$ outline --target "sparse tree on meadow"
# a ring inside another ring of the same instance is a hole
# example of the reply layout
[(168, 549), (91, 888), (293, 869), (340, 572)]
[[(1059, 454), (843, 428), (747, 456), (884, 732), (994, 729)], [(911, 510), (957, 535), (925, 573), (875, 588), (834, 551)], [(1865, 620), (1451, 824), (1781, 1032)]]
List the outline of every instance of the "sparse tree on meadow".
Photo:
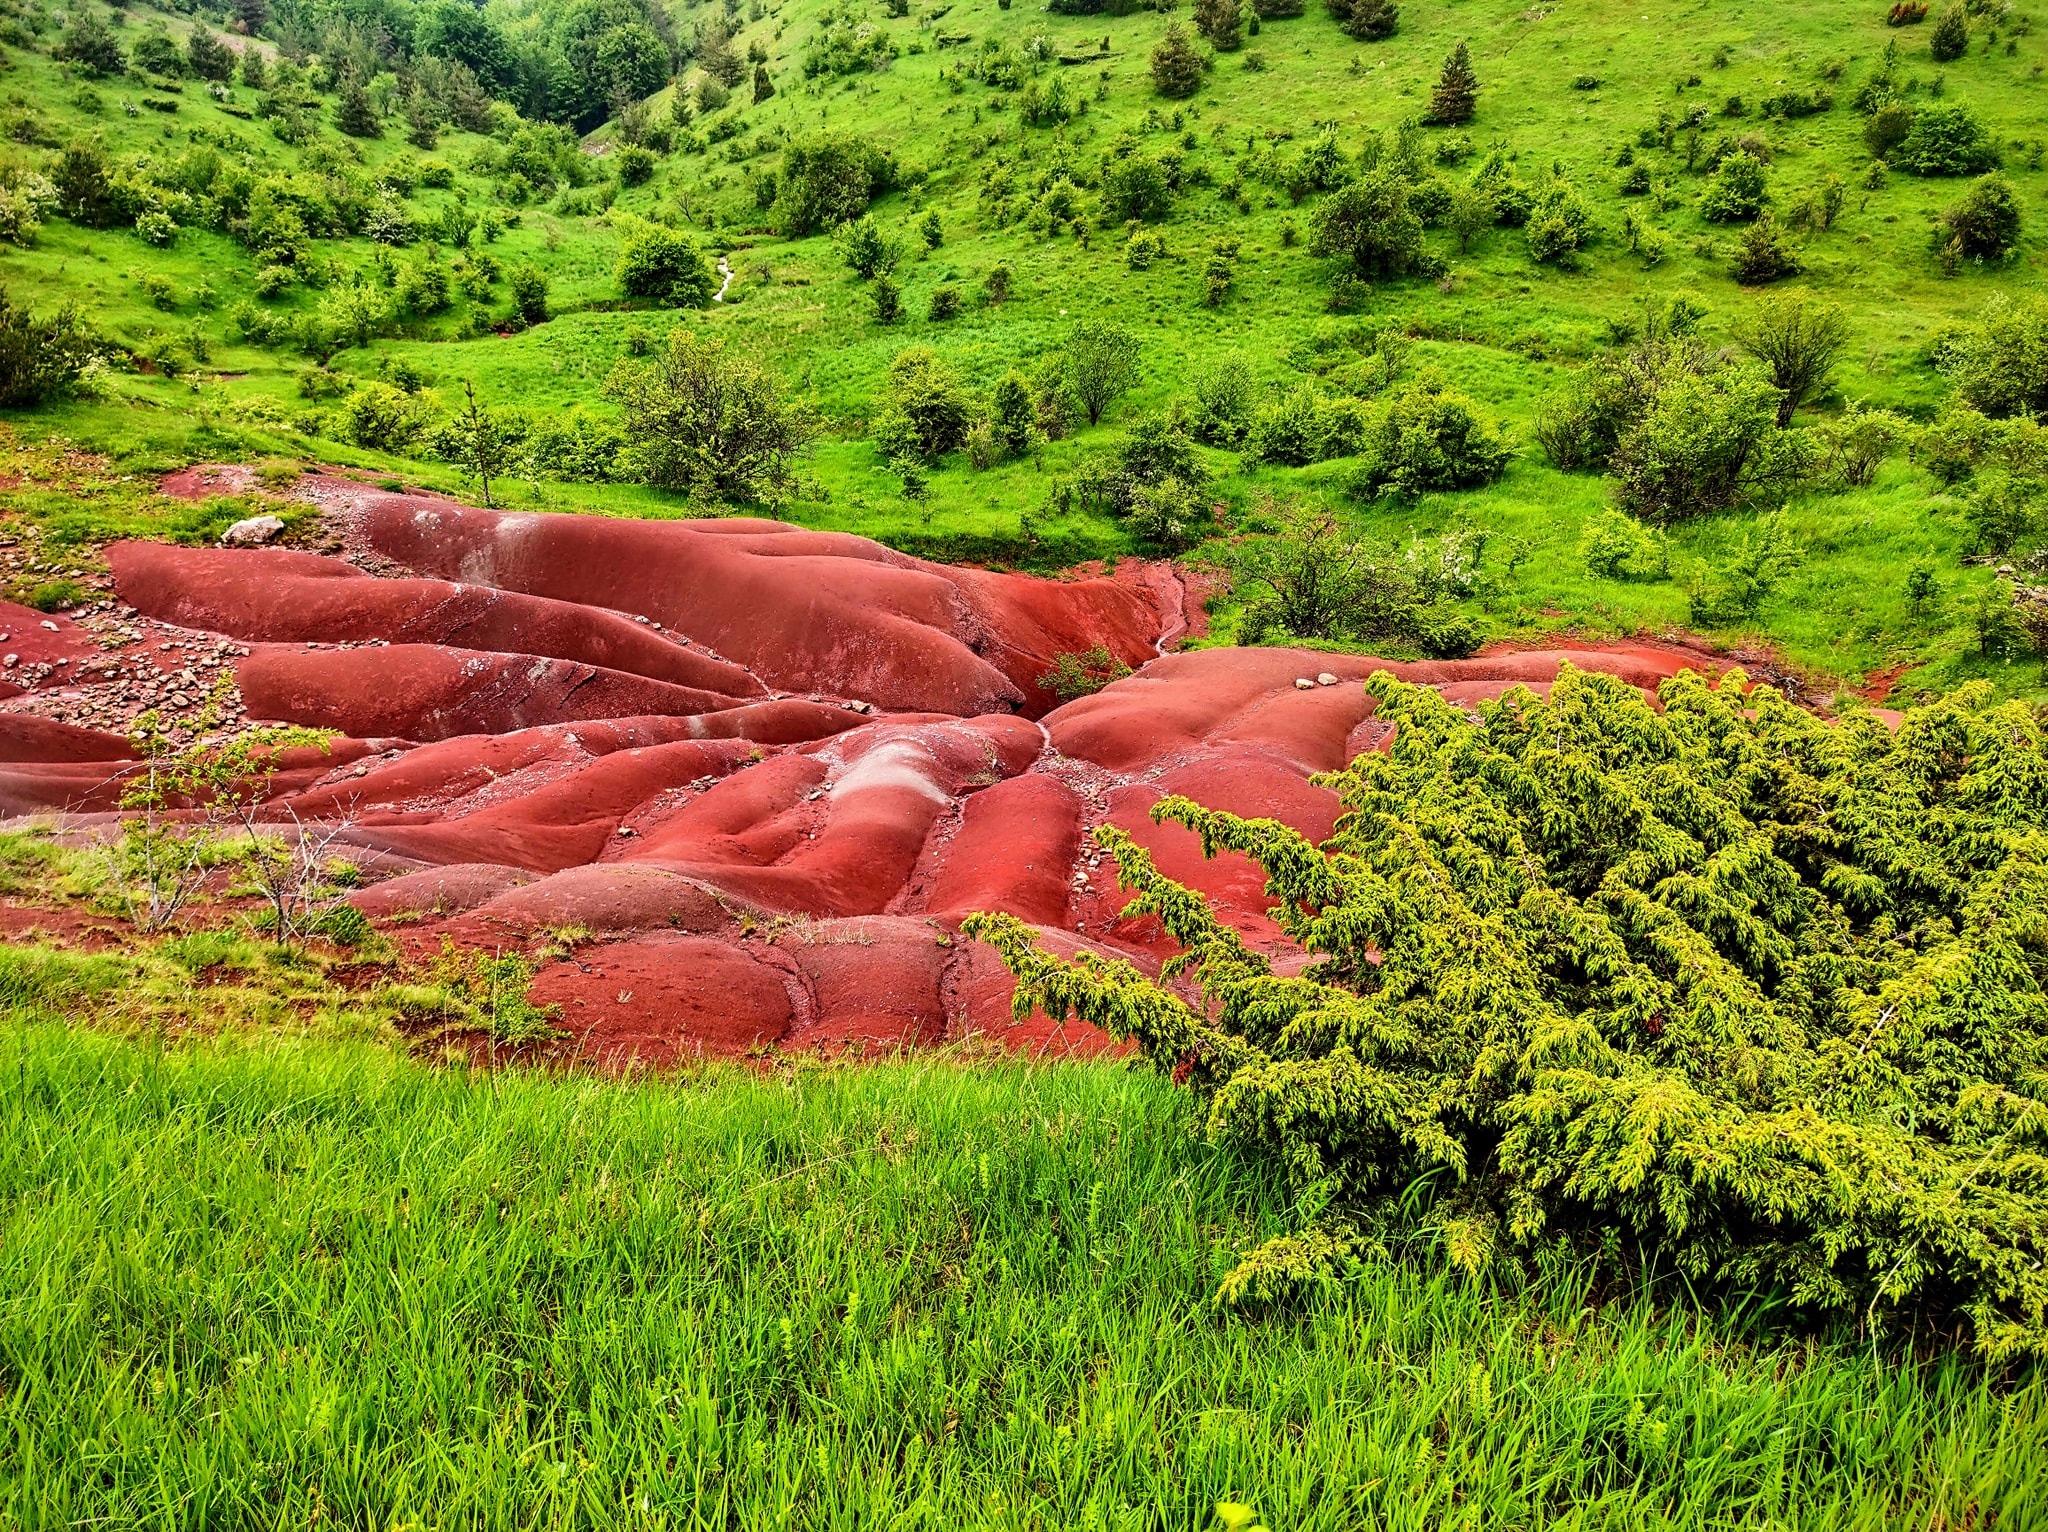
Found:
[(1070, 335), (1066, 353), (1068, 376), (1074, 393), (1091, 425), (1099, 424), (1107, 408), (1136, 382), (1139, 354), (1137, 339), (1128, 329), (1111, 321), (1090, 319), (1078, 322)]
[(1202, 58), (1185, 27), (1176, 21), (1169, 23), (1164, 36), (1151, 55), (1151, 74), (1157, 93), (1172, 99), (1191, 97), (1199, 87), (1203, 70)]
[(1781, 392), (1776, 421), (1781, 426), (1789, 425), (1798, 406), (1823, 392), (1836, 362), (1851, 334), (1846, 314), (1840, 305), (1819, 300), (1801, 289), (1765, 295), (1736, 327), (1736, 339), (1768, 368), (1773, 385)]
[(1428, 121), (1441, 125), (1459, 125), (1469, 122), (1475, 114), (1479, 83), (1470, 61), (1467, 44), (1460, 40), (1445, 61), (1430, 100)]

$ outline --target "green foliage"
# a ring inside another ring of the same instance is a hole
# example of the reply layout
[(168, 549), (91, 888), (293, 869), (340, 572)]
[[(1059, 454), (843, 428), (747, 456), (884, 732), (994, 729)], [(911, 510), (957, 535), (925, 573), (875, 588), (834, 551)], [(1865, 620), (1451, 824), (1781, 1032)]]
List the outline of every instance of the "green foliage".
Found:
[(1658, 375), (1653, 390), (1626, 406), (1633, 416), (1618, 434), (1608, 464), (1621, 506), (1647, 521), (1665, 524), (1724, 509), (1762, 493), (1782, 492), (1804, 478), (1811, 468), (1811, 449), (1805, 437), (1778, 427), (1779, 392), (1763, 373), (1742, 363), (1695, 369), (1679, 364)]
[(629, 474), (643, 484), (736, 502), (770, 501), (789, 492), (794, 461), (815, 436), (817, 427), (809, 411), (787, 398), (779, 376), (721, 336), (702, 338), (680, 327), (670, 332), (666, 347), (651, 359), (621, 358), (605, 381), (603, 393), (619, 405), (627, 445), (621, 455)]
[(83, 329), (77, 309), (67, 306), (38, 319), (0, 288), (0, 407), (17, 408), (32, 407), (75, 386), (96, 351)]
[(1131, 669), (1104, 647), (1097, 645), (1085, 651), (1060, 653), (1055, 656), (1051, 671), (1037, 678), (1037, 685), (1066, 702), (1095, 693), (1112, 682), (1131, 675)]
[(1180, 99), (1192, 96), (1200, 87), (1203, 70), (1202, 58), (1186, 28), (1175, 22), (1169, 22), (1160, 42), (1153, 50), (1150, 59), (1150, 71), (1155, 91), (1170, 99)]
[(1769, 371), (1772, 384), (1779, 390), (1778, 425), (1789, 425), (1798, 406), (1826, 391), (1835, 363), (1851, 338), (1847, 315), (1840, 305), (1814, 299), (1808, 292), (1797, 291), (1761, 296), (1735, 328), (1736, 337)]
[(2048, 302), (2030, 295), (2014, 299), (2000, 293), (1990, 299), (1974, 322), (1958, 327), (1944, 339), (1937, 361), (1963, 401), (1989, 416), (2048, 415)]
[(871, 280), (892, 271), (900, 258), (901, 252), (897, 244), (886, 237), (872, 215), (863, 215), (837, 227), (832, 239), (847, 267), (863, 280)]
[(717, 286), (716, 274), (698, 246), (689, 237), (657, 224), (643, 224), (633, 229), (623, 242), (614, 277), (621, 291), (629, 297), (652, 299), (665, 306), (700, 308), (708, 303)]
[(1731, 259), (1731, 274), (1744, 286), (1760, 286), (1799, 273), (1802, 268), (1796, 256), (1772, 217), (1767, 213), (1758, 218), (1745, 229)]
[(337, 410), (335, 428), (340, 438), (360, 447), (381, 451), (404, 452), (422, 439), (431, 422), (430, 406), (419, 397), (380, 381), (368, 380), (359, 383), (344, 396)]
[(1708, 187), (1701, 200), (1701, 213), (1708, 221), (1723, 222), (1745, 221), (1755, 218), (1769, 199), (1765, 166), (1761, 160), (1747, 150), (1739, 150), (1723, 157), (1711, 176)]
[(1332, 194), (1316, 207), (1312, 220), (1311, 253), (1344, 259), (1359, 276), (1374, 278), (1404, 275), (1423, 263), (1423, 232), (1421, 220), (1408, 206), (1409, 185), (1394, 168), (1371, 169)]
[(630, 144), (621, 148), (614, 158), (619, 182), (624, 188), (645, 185), (653, 176), (657, 163), (655, 155), (646, 147)]
[(1428, 492), (1475, 488), (1500, 478), (1514, 454), (1514, 444), (1470, 398), (1434, 377), (1427, 377), (1395, 390), (1368, 411), (1357, 449), (1363, 461), (1352, 485), (1355, 494), (1394, 494), (1409, 499)]
[(1930, 56), (1937, 62), (1951, 62), (1962, 57), (1968, 49), (1969, 33), (1967, 15), (1963, 4), (1958, 0), (1944, 9), (1929, 37)]
[(1668, 572), (1668, 548), (1662, 536), (1617, 508), (1607, 507), (1595, 512), (1587, 521), (1578, 546), (1588, 572), (1601, 578), (1643, 580), (1663, 579)]
[(1304, 975), (1283, 978), (1121, 830), (1098, 830), (1135, 897), (1128, 912), (1158, 917), (1201, 984), (1202, 1010), (1117, 961), (1052, 959), (1012, 916), (974, 916), (968, 934), (992, 941), (1019, 981), (1016, 1005), (1102, 1026), (1194, 1090), (1214, 1140), (1269, 1159), (1300, 1187), (1313, 1224), (1339, 1240), (1383, 1225), (1405, 1187), (1431, 1186), (1450, 1258), (1480, 1270), (1562, 1234), (1596, 1242), (1614, 1228), (1696, 1280), (1777, 1288), (1797, 1306), (1902, 1329), (1952, 1309), (1989, 1359), (2048, 1353), (2048, 1294), (2036, 1128), (2048, 1021), (2039, 927), (2048, 899), (2048, 765), (2037, 720), (1979, 687), (1913, 710), (1895, 736), (1872, 718), (1829, 725), (1734, 673), (1716, 687), (1689, 673), (1663, 685), (1660, 715), (1626, 682), (1565, 668), (1547, 700), (1517, 691), (1471, 721), (1432, 691), (1378, 676), (1368, 683), (1395, 742), (1327, 778), (1346, 808), (1326, 853), (1272, 820), (1244, 820), (1171, 797), (1152, 812), (1264, 867), (1279, 926), (1316, 961)]
[(1113, 155), (1106, 158), (1101, 176), (1101, 202), (1104, 215), (1114, 222), (1133, 220), (1154, 221), (1166, 218), (1172, 212), (1172, 190), (1163, 167), (1155, 157), (1139, 152)]
[(1966, 105), (1959, 103), (1937, 103), (1920, 108), (1914, 115), (1909, 129), (1889, 163), (1919, 176), (1952, 176), (1977, 174), (1994, 168), (1998, 162), (1997, 149), (1981, 122)]
[(546, 273), (533, 262), (521, 262), (507, 271), (507, 278), (512, 294), (515, 311), (521, 321), (530, 325), (544, 322), (549, 316), (548, 300), (550, 283)]
[(1243, 442), (1252, 417), (1254, 403), (1258, 390), (1256, 375), (1248, 359), (1241, 353), (1231, 352), (1194, 377), (1192, 399), (1188, 414), (1190, 430), (1197, 440), (1216, 447), (1236, 447)]
[(828, 78), (883, 69), (898, 53), (885, 24), (867, 17), (858, 6), (844, 2), (826, 13), (804, 54), (803, 70), (807, 79)]
[(1807, 552), (1779, 512), (1744, 530), (1731, 554), (1720, 561), (1701, 561), (1690, 572), (1686, 583), (1692, 623), (1703, 628), (1726, 627), (1752, 621), (1767, 598), (1790, 576), (1804, 565)]
[(1269, 502), (1261, 508), (1260, 520), (1279, 522), (1277, 536), (1244, 541), (1232, 554), (1233, 590), (1244, 605), (1237, 636), (1241, 644), (1284, 643), (1301, 639), (1392, 643), (1438, 657), (1470, 653), (1478, 633), (1456, 604), (1475, 591), (1485, 536), (1467, 531), (1450, 533), (1432, 545), (1414, 541), (1402, 555), (1366, 537), (1324, 507), (1300, 503), (1277, 507)]
[(828, 133), (795, 140), (785, 149), (780, 167), (779, 190), (773, 211), (777, 227), (792, 238), (834, 228), (864, 213), (872, 199), (898, 183), (894, 159), (864, 136)]
[(2019, 245), (2023, 222), (2019, 199), (2010, 182), (2000, 175), (1992, 174), (1981, 177), (1942, 214), (1941, 228), (1960, 256), (1978, 261), (2003, 259)]
[[(1347, 35), (1359, 41), (1383, 41), (1396, 34), (1399, 22), (1399, 9), (1396, 0), (1325, 0), (1328, 8)], [(1293, 10), (1274, 14), (1299, 14), (1301, 7), (1297, 2)]]
[(1364, 435), (1367, 404), (1350, 396), (1330, 396), (1313, 382), (1304, 382), (1260, 404), (1244, 427), (1244, 458), (1249, 466), (1271, 463), (1300, 466), (1355, 454)]
[(873, 435), (880, 450), (892, 460), (909, 457), (930, 462), (963, 447), (976, 412), (973, 398), (955, 372), (926, 347), (910, 347), (898, 352), (889, 366), (887, 397), (874, 422)]
[(1136, 337), (1128, 329), (1110, 320), (1088, 319), (1077, 321), (1069, 333), (1064, 357), (1068, 384), (1091, 425), (1099, 424), (1105, 413), (1136, 381), (1140, 352)]
[(126, 62), (121, 46), (104, 18), (89, 6), (73, 12), (70, 22), (51, 49), (51, 56), (58, 61), (76, 63), (89, 76), (102, 77), (117, 75), (125, 68)]
[(1469, 122), (1474, 115), (1480, 84), (1472, 67), (1466, 43), (1461, 38), (1445, 60), (1430, 99), (1428, 121), (1439, 125), (1454, 126)]
[(1578, 253), (1597, 231), (1592, 212), (1576, 187), (1562, 177), (1553, 177), (1537, 190), (1529, 202), (1523, 229), (1530, 258), (1539, 263), (1553, 263), (1569, 267), (1575, 263)]
[(536, 1006), (528, 995), (536, 967), (524, 953), (491, 953), (475, 948), (458, 948), (444, 936), (440, 952), (426, 965), (421, 977), (441, 992), (443, 1025), (481, 1027), (497, 1043), (514, 1046), (544, 1042), (557, 1035), (560, 1006)]
[(1907, 418), (1893, 411), (1869, 408), (1855, 402), (1833, 419), (1822, 421), (1815, 433), (1824, 457), (1823, 472), (1846, 488), (1868, 487), (1883, 461), (1913, 441), (1913, 428)]

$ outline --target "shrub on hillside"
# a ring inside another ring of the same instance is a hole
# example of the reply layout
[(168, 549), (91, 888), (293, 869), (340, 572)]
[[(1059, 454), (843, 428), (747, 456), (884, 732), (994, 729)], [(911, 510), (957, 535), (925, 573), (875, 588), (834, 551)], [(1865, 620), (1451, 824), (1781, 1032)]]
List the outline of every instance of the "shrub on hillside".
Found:
[(899, 247), (882, 233), (880, 226), (871, 215), (863, 215), (835, 229), (833, 240), (847, 266), (863, 280), (872, 280), (894, 269), (901, 254)]
[(1106, 158), (1101, 175), (1101, 199), (1104, 216), (1111, 222), (1154, 221), (1168, 217), (1172, 206), (1172, 191), (1164, 167), (1152, 156), (1141, 153), (1116, 153)]
[(1646, 1262), (1886, 1329), (1938, 1334), (1957, 1316), (1989, 1359), (2048, 1354), (2048, 1206), (2028, 1125), (2047, 1114), (2037, 1064), (2048, 1045), (2038, 914), (2048, 903), (2048, 803), (1983, 787), (2048, 776), (2040, 722), (1981, 683), (1909, 712), (1896, 734), (1871, 717), (1830, 724), (1733, 672), (1716, 686), (1690, 672), (1664, 684), (1660, 713), (1626, 682), (1565, 667), (1547, 699), (1520, 690), (1471, 719), (1432, 690), (1377, 676), (1367, 683), (1396, 741), (1331, 778), (1345, 806), (1327, 854), (1274, 820), (1245, 820), (1169, 797), (1152, 814), (1265, 867), (1281, 928), (1318, 963), (1283, 977), (1122, 830), (1098, 830), (1140, 912), (1160, 918), (1202, 987), (1199, 1007), (1116, 961), (1054, 959), (1015, 917), (974, 916), (966, 932), (992, 942), (1019, 981), (1016, 1005), (1099, 1025), (1197, 1094), (1213, 1141), (1271, 1160), (1296, 1185), (1305, 1226), (1265, 1244), (1223, 1281), (1224, 1302), (1255, 1303), (1329, 1277), (1396, 1220), (1402, 1196), (1430, 1199), (1429, 1221), (1451, 1263), (1479, 1274), (1561, 1242), (1640, 1244)]
[(1364, 401), (1344, 395), (1327, 395), (1313, 382), (1303, 382), (1260, 405), (1245, 426), (1243, 451), (1246, 465), (1276, 464), (1299, 466), (1352, 455), (1360, 450), (1370, 406)]
[(1589, 574), (1605, 578), (1640, 580), (1662, 579), (1668, 572), (1668, 550), (1661, 535), (1618, 509), (1610, 507), (1592, 514), (1582, 532), (1579, 549)]
[(1372, 169), (1337, 190), (1317, 206), (1313, 215), (1310, 250), (1315, 255), (1345, 259), (1357, 275), (1370, 279), (1405, 274), (1424, 264), (1423, 223), (1408, 205), (1409, 183), (1393, 168)]
[(1136, 382), (1140, 349), (1134, 333), (1110, 320), (1086, 319), (1077, 321), (1069, 333), (1064, 359), (1065, 390), (1078, 403), (1091, 426), (1099, 423), (1110, 406)]
[(670, 332), (666, 346), (649, 360), (626, 358), (614, 365), (601, 391), (619, 405), (626, 444), (619, 461), (632, 478), (649, 485), (737, 503), (779, 500), (791, 487), (793, 462), (817, 433), (809, 412), (786, 397), (779, 378), (750, 355), (730, 347), (723, 337), (701, 338), (680, 327)]
[(1258, 383), (1251, 364), (1242, 354), (1233, 352), (1195, 375), (1192, 386), (1192, 402), (1188, 412), (1189, 429), (1196, 439), (1214, 447), (1237, 447), (1243, 440), (1253, 412)]
[(1186, 28), (1176, 21), (1169, 22), (1161, 41), (1151, 53), (1150, 70), (1154, 88), (1160, 95), (1173, 99), (1183, 99), (1193, 95), (1200, 86), (1204, 62)]
[(1862, 130), (1863, 144), (1874, 159), (1888, 161), (1911, 131), (1916, 113), (1911, 106), (1895, 98), (1890, 98), (1876, 106), (1866, 120)]
[(1944, 9), (1929, 37), (1930, 56), (1937, 62), (1951, 62), (1962, 57), (1967, 50), (1969, 39), (1969, 27), (1964, 5), (1958, 0)]
[(1714, 222), (1746, 221), (1758, 216), (1769, 196), (1765, 166), (1755, 154), (1738, 150), (1723, 157), (1713, 172), (1700, 204), (1702, 217)]
[(620, 289), (627, 297), (648, 298), (670, 306), (701, 307), (708, 302), (717, 285), (712, 267), (692, 239), (660, 225), (648, 224), (635, 229), (624, 241), (615, 274)]
[(1945, 339), (1936, 357), (1937, 366), (1952, 381), (1962, 401), (1991, 417), (2048, 416), (2048, 302), (2034, 295), (2015, 299), (1999, 293), (1990, 300), (1974, 321), (1956, 328)]
[(1555, 466), (1568, 470), (1602, 469), (1615, 475), (1618, 501), (1630, 512), (1660, 524), (1716, 510), (1797, 484), (1812, 468), (1813, 449), (1805, 435), (1779, 427), (1779, 410), (1784, 394), (1756, 363), (1732, 361), (1686, 328), (1660, 322), (1645, 340), (1583, 368), (1539, 408), (1534, 434)]
[(1957, 254), (1975, 260), (1998, 260), (2017, 247), (2021, 235), (2022, 216), (2018, 197), (2010, 183), (2001, 176), (1994, 174), (1982, 177), (1942, 214), (1940, 239), (1953, 242)]
[(57, 61), (75, 63), (89, 76), (106, 77), (120, 74), (126, 66), (126, 60), (119, 42), (102, 16), (88, 7), (73, 12), (72, 19), (51, 49), (51, 57)]
[(793, 141), (784, 152), (773, 214), (779, 231), (795, 238), (831, 228), (863, 214), (874, 197), (895, 186), (898, 178), (894, 158), (863, 137), (851, 134), (823, 134)]
[(1443, 658), (1471, 652), (1477, 631), (1456, 603), (1475, 588), (1483, 535), (1456, 531), (1430, 544), (1413, 543), (1404, 554), (1369, 540), (1324, 507), (1304, 504), (1276, 506), (1268, 499), (1253, 520), (1276, 527), (1276, 535), (1244, 540), (1230, 554), (1233, 592), (1243, 604), (1237, 635), (1240, 644), (1283, 643), (1304, 639), (1392, 643)]
[(629, 144), (620, 149), (615, 160), (618, 178), (621, 185), (627, 187), (636, 187), (644, 184), (652, 178), (657, 162), (656, 157), (651, 150), (641, 146)]
[(1799, 273), (1802, 269), (1797, 256), (1771, 216), (1767, 213), (1758, 218), (1743, 231), (1730, 262), (1731, 275), (1743, 286), (1761, 286)]
[(910, 347), (898, 352), (889, 365), (886, 398), (873, 423), (873, 437), (884, 455), (892, 459), (910, 457), (929, 462), (962, 447), (977, 412), (973, 396), (955, 372), (926, 347)]
[(0, 407), (19, 408), (34, 406), (75, 386), (97, 351), (84, 332), (76, 309), (68, 306), (39, 319), (0, 288)]
[[(1399, 8), (1394, 0), (1325, 0), (1330, 13), (1348, 35), (1359, 41), (1382, 41), (1395, 35), (1399, 26)], [(1298, 2), (1289, 14), (1300, 15), (1302, 7)]]
[(1966, 105), (1959, 103), (1938, 103), (1918, 109), (1889, 163), (1919, 176), (1953, 176), (1978, 174), (1998, 166), (1998, 151), (1986, 129)]
[(1639, 416), (1619, 432), (1608, 466), (1620, 505), (1648, 522), (1664, 524), (1727, 508), (1766, 491), (1781, 492), (1803, 479), (1813, 466), (1808, 438), (1778, 426), (1779, 392), (1761, 370), (1743, 362), (1695, 370), (1678, 369), (1661, 381)]
[(1531, 260), (1571, 267), (1582, 247), (1595, 235), (1595, 225), (1591, 210), (1576, 188), (1562, 177), (1553, 177), (1532, 195), (1524, 224), (1524, 235)]
[(1475, 488), (1500, 478), (1514, 454), (1513, 442), (1467, 396), (1426, 374), (1415, 383), (1398, 388), (1367, 410), (1357, 449), (1363, 462), (1350, 487), (1355, 495), (1391, 494), (1411, 498), (1429, 492)]

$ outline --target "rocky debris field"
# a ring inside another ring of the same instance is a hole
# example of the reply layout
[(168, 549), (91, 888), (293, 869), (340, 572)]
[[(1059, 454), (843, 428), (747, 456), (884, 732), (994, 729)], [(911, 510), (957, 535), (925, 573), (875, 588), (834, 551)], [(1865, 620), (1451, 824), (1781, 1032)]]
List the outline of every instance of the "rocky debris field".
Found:
[[(662, 522), (496, 512), (319, 477), (304, 489), (324, 509), (324, 550), (119, 543), (105, 549), (106, 583), (74, 618), (0, 607), (10, 693), (0, 704), (0, 811), (103, 834), (113, 825), (131, 721), (151, 707), (188, 722), (216, 698), (227, 723), (288, 722), (334, 731), (328, 749), (291, 751), (265, 786), (277, 822), (339, 830), (373, 879), (354, 899), (410, 950), (535, 945), (569, 927), (590, 935), (543, 966), (534, 987), (587, 1054), (654, 1061), (775, 1046), (904, 1046), (987, 1032), (1029, 1047), (1104, 1048), (1087, 1029), (1010, 1015), (1011, 981), (990, 952), (955, 935), (967, 913), (1005, 910), (1039, 926), (1058, 951), (1087, 947), (1154, 971), (1172, 948), (1154, 919), (1131, 919), (1090, 830), (1119, 825), (1277, 962), (1298, 962), (1271, 921), (1259, 869), (1234, 855), (1205, 860), (1189, 832), (1149, 822), (1150, 805), (1171, 792), (1327, 837), (1338, 801), (1310, 779), (1389, 739), (1360, 681), (1382, 667), (1468, 706), (1517, 684), (1544, 690), (1566, 656), (1555, 651), (1409, 664), (1273, 648), (1160, 653), (1190, 628), (1189, 593), (1164, 565), (1064, 581), (923, 563), (866, 540), (752, 519)], [(1040, 683), (1059, 655), (1102, 648), (1135, 673), (1063, 707)], [(1648, 690), (1702, 656), (1648, 644), (1568, 656)]]

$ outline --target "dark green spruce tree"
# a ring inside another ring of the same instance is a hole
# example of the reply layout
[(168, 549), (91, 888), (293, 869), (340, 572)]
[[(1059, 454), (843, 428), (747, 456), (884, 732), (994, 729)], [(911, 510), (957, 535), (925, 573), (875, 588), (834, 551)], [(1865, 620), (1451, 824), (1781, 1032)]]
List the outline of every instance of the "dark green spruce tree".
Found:
[(1475, 114), (1479, 83), (1471, 63), (1466, 42), (1460, 40), (1446, 59), (1431, 97), (1428, 118), (1433, 124), (1458, 125), (1469, 122)]

